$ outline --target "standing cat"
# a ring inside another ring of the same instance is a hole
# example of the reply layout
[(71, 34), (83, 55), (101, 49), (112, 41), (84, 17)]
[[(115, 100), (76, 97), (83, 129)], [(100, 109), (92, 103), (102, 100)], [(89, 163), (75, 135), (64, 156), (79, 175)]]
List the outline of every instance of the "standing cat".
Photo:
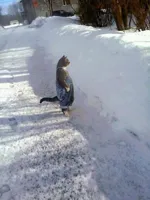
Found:
[(67, 70), (67, 68), (70, 63), (70, 62), (66, 56), (62, 56), (58, 62), (56, 72), (56, 86), (57, 96), (53, 97), (54, 98), (46, 97), (42, 98), (40, 101), (41, 104), (43, 101), (54, 102), (58, 101), (62, 110), (62, 112), (66, 115), (68, 115), (69, 107), (72, 106), (72, 105), (74, 101), (74, 88), (72, 80)]

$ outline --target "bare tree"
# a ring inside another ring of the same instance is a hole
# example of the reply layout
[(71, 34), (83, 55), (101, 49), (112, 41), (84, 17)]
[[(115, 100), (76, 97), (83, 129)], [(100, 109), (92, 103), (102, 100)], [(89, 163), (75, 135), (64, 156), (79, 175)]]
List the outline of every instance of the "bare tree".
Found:
[[(95, 26), (101, 27), (110, 24), (104, 22), (110, 21), (112, 15), (114, 19), (118, 30), (126, 30), (130, 28), (131, 28), (131, 22), (133, 22), (138, 30), (150, 30), (150, 0), (79, 0), (79, 15), (81, 23), (86, 24), (91, 24)], [(102, 18), (102, 9), (104, 9), (107, 11), (105, 15), (104, 14)], [(95, 15), (98, 13), (100, 15)]]
[(19, 12), (19, 7), (17, 3), (12, 3), (14, 4), (9, 5), (8, 9), (8, 13), (11, 15), (17, 15)]
[(44, 0), (42, 1), (46, 4), (49, 14), (49, 16), (52, 16), (53, 8), (53, 0)]
[(14, 16), (15, 16), (16, 19), (20, 21), (21, 19), (21, 15), (19, 11), (19, 4), (18, 3), (14, 3), (10, 5), (9, 4), (8, 11), (9, 15)]
[(0, 5), (0, 17), (2, 14), (2, 7)]
[(0, 5), (0, 26), (4, 28), (2, 24), (2, 16), (3, 18), (2, 13), (2, 7)]

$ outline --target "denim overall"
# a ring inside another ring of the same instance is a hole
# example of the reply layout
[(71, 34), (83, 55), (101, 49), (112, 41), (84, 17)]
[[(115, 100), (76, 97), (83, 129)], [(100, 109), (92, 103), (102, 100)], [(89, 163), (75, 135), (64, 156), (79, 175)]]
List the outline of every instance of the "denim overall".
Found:
[(66, 89), (59, 85), (59, 84), (56, 80), (56, 85), (57, 97), (58, 97), (61, 109), (68, 109), (71, 105), (72, 107), (72, 104), (74, 100), (74, 88), (72, 80), (70, 76), (68, 76), (65, 81), (66, 81), (66, 82), (69, 86), (70, 87), (70, 91), (68, 92), (67, 93)]

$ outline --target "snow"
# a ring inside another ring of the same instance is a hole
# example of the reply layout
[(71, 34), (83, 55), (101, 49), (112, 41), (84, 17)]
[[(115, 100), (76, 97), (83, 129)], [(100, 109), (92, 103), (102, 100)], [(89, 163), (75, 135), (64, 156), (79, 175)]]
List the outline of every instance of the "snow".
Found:
[(4, 26), (4, 28), (8, 29), (9, 28), (13, 28), (18, 27), (24, 25), (21, 23), (19, 24), (15, 24)]
[(4, 30), (3, 29), (2, 25), (1, 27), (0, 25), (0, 31)]
[[(150, 135), (149, 137), (150, 127), (149, 121), (150, 117), (149, 87), (150, 57), (150, 31), (140, 32), (120, 32), (106, 28), (100, 29), (79, 25), (76, 17), (68, 18), (53, 17), (45, 19), (37, 18), (30, 26), (22, 26), (17, 28), (5, 29), (0, 32), (0, 89), (1, 93), (0, 104), (0, 195), (1, 200), (53, 199), (58, 200), (62, 199), (95, 200), (135, 200), (139, 199), (146, 200), (150, 199), (150, 169)], [(75, 85), (75, 96), (74, 111), (70, 119), (64, 118), (57, 104), (44, 103), (39, 105), (40, 98), (44, 96), (52, 96), (56, 95), (55, 86), (55, 70), (58, 59), (64, 54), (68, 56), (71, 62), (69, 70)]]
[[(150, 54), (150, 31), (147, 31), (139, 33), (126, 33), (107, 30), (109, 29), (96, 29), (91, 27), (87, 27), (75, 24), (69, 19), (65, 20), (54, 17), (49, 19), (49, 20), (42, 29), (43, 35), (42, 37), (46, 39), (44, 44), (49, 52), (55, 56), (56, 62), (62, 54), (66, 54), (71, 61), (70, 73), (71, 73), (77, 88), (84, 92), (88, 100), (88, 104), (94, 106), (101, 115), (108, 118), (110, 122), (113, 118), (117, 119), (113, 126), (122, 130), (122, 128), (134, 131), (139, 134), (141, 138), (146, 140), (149, 139), (150, 125), (149, 126), (150, 114), (150, 104), (149, 99), (150, 95), (149, 88), (150, 81), (149, 76), (150, 62), (149, 58)], [(47, 40), (48, 34), (50, 37), (48, 41)]]
[(38, 28), (44, 25), (46, 21), (46, 17), (37, 17), (36, 19), (32, 21), (32, 22), (29, 26), (29, 28)]
[[(0, 57), (1, 64), (0, 77), (0, 89), (1, 93), (0, 106), (0, 169), (0, 195), (2, 200), (50, 199), (67, 199), (71, 198), (84, 199), (97, 199), (96, 185), (92, 179), (91, 174), (92, 163), (88, 149), (86, 140), (75, 127), (70, 124), (60, 111), (58, 105), (39, 105), (39, 100), (38, 96), (45, 94), (44, 87), (51, 91), (53, 87), (49, 81), (49, 74), (51, 70), (46, 72), (42, 69), (48, 69), (49, 64), (51, 64), (51, 57), (42, 49), (38, 46), (35, 38), (39, 38), (37, 32), (25, 27), (5, 30), (1, 36)], [(42, 85), (37, 89), (42, 78)]]

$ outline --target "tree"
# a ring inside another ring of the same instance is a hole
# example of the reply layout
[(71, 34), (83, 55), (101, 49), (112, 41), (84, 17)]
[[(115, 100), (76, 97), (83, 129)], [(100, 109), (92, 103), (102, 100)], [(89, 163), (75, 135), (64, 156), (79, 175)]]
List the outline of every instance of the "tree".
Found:
[(20, 8), (18, 3), (14, 3), (10, 5), (9, 4), (8, 11), (9, 15), (14, 16), (15, 16), (16, 19), (20, 21), (21, 20), (21, 16), (19, 10)]
[(150, 0), (133, 0), (131, 4), (130, 3), (130, 8), (131, 12), (134, 17), (135, 21), (134, 22), (138, 30), (149, 30), (150, 28)]
[(19, 7), (17, 3), (14, 3), (10, 5), (9, 4), (8, 11), (9, 14), (14, 16), (18, 14), (19, 12)]
[(49, 14), (49, 16), (52, 16), (53, 8), (53, 0), (43, 0), (43, 1), (47, 7)]
[[(149, 30), (150, 28), (150, 0), (79, 0), (79, 13), (80, 21), (84, 24), (90, 24), (98, 27), (107, 26), (111, 23), (112, 15), (114, 19), (118, 30), (126, 30), (131, 27), (131, 21), (133, 21), (136, 26), (137, 30)], [(105, 9), (106, 10), (105, 14), (101, 11)]]
[(0, 26), (4, 27), (2, 25), (2, 7), (0, 5)]
[(0, 5), (0, 17), (2, 14), (2, 7)]
[(104, 27), (112, 24), (112, 15), (110, 7), (109, 0), (79, 0), (79, 7), (78, 14), (80, 18), (81, 22), (81, 23), (86, 24), (92, 25), (98, 27)]

